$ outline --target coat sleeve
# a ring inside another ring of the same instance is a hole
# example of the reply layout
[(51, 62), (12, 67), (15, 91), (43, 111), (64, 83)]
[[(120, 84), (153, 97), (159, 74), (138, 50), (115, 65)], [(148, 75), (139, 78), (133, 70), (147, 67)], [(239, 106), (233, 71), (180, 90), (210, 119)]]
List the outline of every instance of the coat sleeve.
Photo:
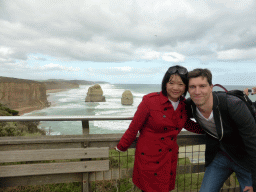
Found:
[(247, 152), (249, 160), (251, 163), (251, 170), (253, 182), (253, 187), (255, 191), (256, 187), (256, 126), (254, 118), (251, 114), (250, 111), (246, 105), (242, 100), (238, 99), (228, 99), (227, 106), (228, 104), (228, 109), (230, 116), (237, 126), (239, 134), (241, 137), (244, 143), (246, 152)]
[(138, 133), (143, 127), (148, 118), (149, 114), (149, 109), (147, 105), (147, 99), (143, 98), (142, 102), (140, 104), (137, 109), (137, 110), (129, 127), (124, 134), (121, 139), (117, 146), (118, 149), (122, 151), (126, 151), (130, 146), (136, 138), (136, 137)]
[(186, 122), (185, 123), (184, 128), (189, 131), (192, 132), (199, 134), (203, 134), (205, 133), (201, 127), (200, 127), (198, 123), (195, 122), (189, 118), (188, 118)]

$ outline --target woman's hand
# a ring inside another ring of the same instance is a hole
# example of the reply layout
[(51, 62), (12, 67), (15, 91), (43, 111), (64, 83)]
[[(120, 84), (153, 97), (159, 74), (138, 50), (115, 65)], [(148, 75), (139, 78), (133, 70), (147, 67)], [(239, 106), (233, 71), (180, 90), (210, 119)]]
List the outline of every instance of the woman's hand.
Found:
[(119, 152), (124, 152), (126, 151), (122, 151), (117, 148), (117, 146), (116, 146), (112, 149), (114, 149)]

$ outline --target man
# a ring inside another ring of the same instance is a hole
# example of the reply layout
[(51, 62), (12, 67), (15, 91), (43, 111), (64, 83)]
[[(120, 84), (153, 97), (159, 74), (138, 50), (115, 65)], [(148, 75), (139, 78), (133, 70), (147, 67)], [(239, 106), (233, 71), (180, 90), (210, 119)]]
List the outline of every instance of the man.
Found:
[[(236, 97), (222, 93), (211, 92), (213, 88), (212, 81), (212, 73), (207, 69), (196, 69), (188, 73), (189, 84), (188, 91), (190, 94), (191, 99), (188, 99), (188, 106), (191, 105), (192, 115), (206, 133), (206, 143), (205, 160), (206, 170), (201, 187), (200, 192), (219, 192), (225, 181), (231, 174), (233, 172), (235, 172), (241, 187), (241, 191), (246, 191), (253, 192), (253, 188), (256, 189), (256, 126), (255, 121), (245, 103)], [(223, 104), (219, 101), (223, 101), (224, 96), (228, 110), (224, 112), (219, 106)]]

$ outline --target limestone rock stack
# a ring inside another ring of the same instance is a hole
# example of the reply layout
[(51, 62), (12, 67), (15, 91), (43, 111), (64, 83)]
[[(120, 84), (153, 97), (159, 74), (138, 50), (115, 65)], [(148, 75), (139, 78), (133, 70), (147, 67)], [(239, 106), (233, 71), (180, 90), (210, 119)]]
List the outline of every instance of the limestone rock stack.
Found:
[(90, 87), (89, 87), (86, 98), (85, 97), (85, 102), (105, 102), (105, 96), (103, 96), (103, 92), (101, 86), (98, 84), (95, 85)]
[(133, 103), (133, 96), (130, 90), (125, 90), (122, 95), (121, 101), (122, 105), (132, 105)]

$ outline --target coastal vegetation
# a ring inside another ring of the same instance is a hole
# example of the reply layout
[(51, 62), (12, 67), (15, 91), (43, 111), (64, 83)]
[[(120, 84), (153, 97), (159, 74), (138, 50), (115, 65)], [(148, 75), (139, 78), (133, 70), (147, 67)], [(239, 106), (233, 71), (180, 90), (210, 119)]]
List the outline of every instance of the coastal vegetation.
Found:
[[(46, 133), (45, 131), (38, 128), (39, 122), (37, 121), (33, 121), (35, 122), (0, 122), (0, 137), (9, 136), (21, 136), (46, 135)], [(0, 116), (16, 116), (20, 113), (18, 111), (10, 109), (10, 108), (3, 106), (5, 105), (0, 104)]]

